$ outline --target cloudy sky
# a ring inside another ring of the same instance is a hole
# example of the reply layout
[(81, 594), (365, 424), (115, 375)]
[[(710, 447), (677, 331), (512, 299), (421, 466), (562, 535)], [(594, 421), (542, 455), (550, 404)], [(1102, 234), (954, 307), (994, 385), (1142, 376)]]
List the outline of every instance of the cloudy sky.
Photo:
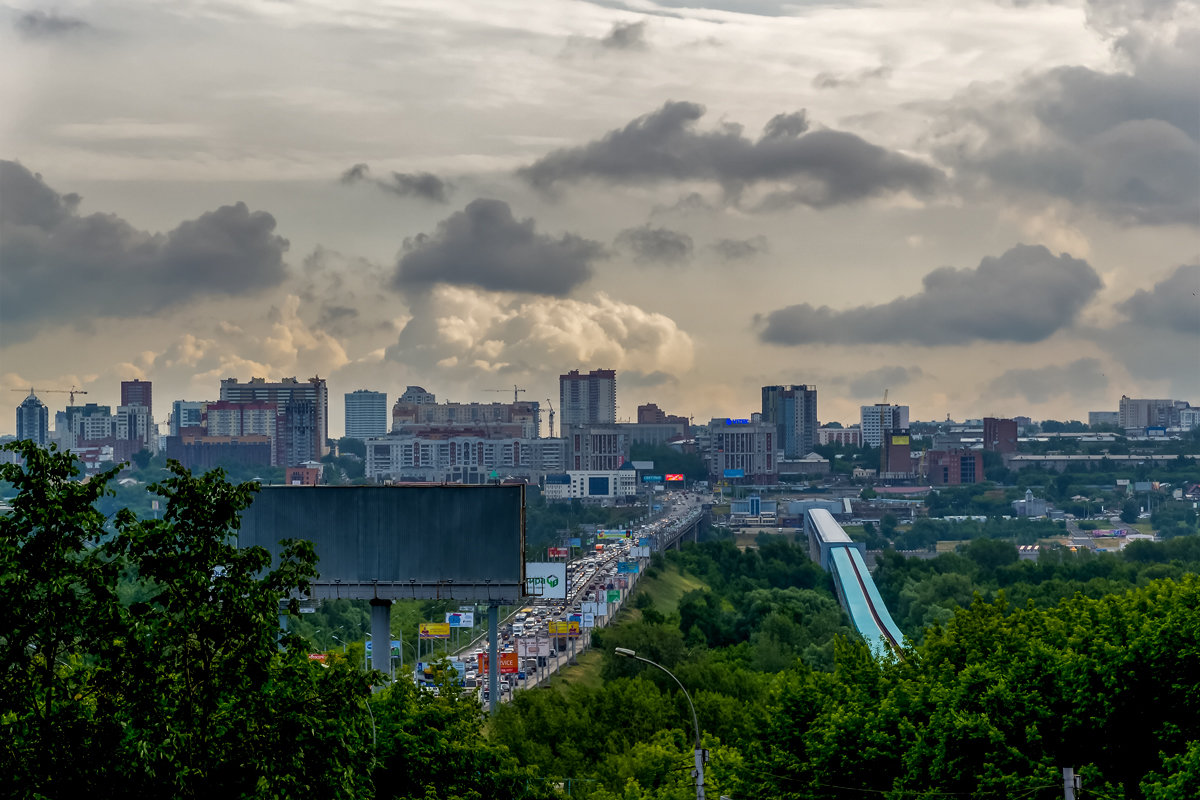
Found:
[(1086, 418), (1087, 410), (1116, 409), (1120, 395), (1200, 399), (1200, 2), (1168, 0), (1010, 0), (791, 2), (780, 0), (339, 0), (182, 0), (176, 3), (43, 1), (0, 5), (0, 432), (13, 433), (18, 389), (84, 387), (89, 401), (117, 403), (121, 378), (152, 379), (159, 422), (172, 399), (215, 400), (221, 377), (323, 376), (330, 382), (332, 434), (342, 432), (342, 393), (364, 387), (396, 394), (415, 383), (447, 400), (494, 401), (519, 384), (526, 399), (557, 401), (557, 375), (569, 369), (616, 368), (620, 418), (646, 401), (699, 420), (754, 412), (764, 383), (815, 383), (821, 420), (857, 421), (857, 407), (883, 397), (910, 405), (914, 420), (1024, 414), (1037, 418)]

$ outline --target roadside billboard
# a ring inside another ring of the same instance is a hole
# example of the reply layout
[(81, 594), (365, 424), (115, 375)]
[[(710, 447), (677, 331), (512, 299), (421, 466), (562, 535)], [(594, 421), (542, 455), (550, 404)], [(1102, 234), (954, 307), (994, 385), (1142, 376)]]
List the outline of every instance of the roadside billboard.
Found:
[(445, 622), (451, 628), (470, 628), (474, 627), (474, 612), (447, 612), (445, 616)]
[(664, 479), (664, 475), (644, 475), (641, 480), (645, 483), (662, 483)]
[(621, 598), (620, 594), (620, 590), (615, 589), (607, 590), (607, 602), (612, 603), (619, 602)]
[(636, 561), (619, 561), (617, 564), (617, 573), (638, 573), (638, 565)]
[(632, 533), (630, 530), (600, 530), (595, 533), (598, 540), (622, 540), (631, 537)]
[(573, 547), (578, 548), (582, 546), (581, 542), (581, 538), (577, 537), (573, 537), (568, 539), (568, 547)]
[(594, 628), (596, 624), (595, 614), (589, 613), (584, 613), (582, 617), (582, 628)]
[(681, 482), (685, 480), (683, 474), (669, 473), (664, 475), (665, 481), (670, 482)]
[(745, 469), (725, 469), (723, 472), (723, 478), (745, 478)]
[(641, 537), (638, 541), (638, 545), (644, 547), (649, 547), (653, 546), (653, 541), (652, 537)]
[(632, 548), (631, 549), (630, 555), (637, 558), (646, 558), (650, 557), (651, 553), (650, 547), (646, 546), (637, 546)]
[(550, 634), (556, 636), (580, 636), (580, 622), (573, 620), (559, 620), (550, 622)]
[(527, 594), (549, 599), (566, 599), (567, 585), (566, 562), (535, 562), (526, 564), (525, 568), (527, 587)]
[(419, 638), (424, 639), (445, 639), (450, 637), (450, 624), (447, 622), (438, 623), (434, 622), (423, 622), (419, 624)]
[(551, 558), (569, 558), (569, 547), (549, 547), (547, 555)]
[[(500, 674), (516, 674), (519, 670), (519, 657), (517, 652), (501, 652), (499, 659), (499, 668), (498, 670)], [(489, 667), (489, 659), (487, 653), (480, 653), (478, 656), (478, 670), (481, 675), (487, 675)]]

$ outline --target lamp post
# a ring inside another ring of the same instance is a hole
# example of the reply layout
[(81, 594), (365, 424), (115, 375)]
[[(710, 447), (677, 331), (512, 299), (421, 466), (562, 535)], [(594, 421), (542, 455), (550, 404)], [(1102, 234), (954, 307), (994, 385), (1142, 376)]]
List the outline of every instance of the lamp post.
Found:
[(637, 656), (634, 650), (618, 647), (613, 650), (618, 655), (634, 659), (651, 665), (662, 671), (672, 678), (682, 691), (689, 704), (694, 724), (694, 760), (695, 766), (693, 772), (697, 800), (705, 800), (704, 779), (703, 767), (706, 753), (702, 748), (698, 719), (692, 699), (684, 686), (674, 674), (661, 665), (643, 657)]

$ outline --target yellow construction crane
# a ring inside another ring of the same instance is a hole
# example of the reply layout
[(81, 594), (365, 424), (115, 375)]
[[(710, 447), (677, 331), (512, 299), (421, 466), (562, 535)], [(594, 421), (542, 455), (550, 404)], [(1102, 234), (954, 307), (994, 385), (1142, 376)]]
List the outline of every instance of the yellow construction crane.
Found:
[[(65, 393), (69, 394), (69, 399), (71, 407), (75, 405), (75, 394), (88, 394), (86, 390), (79, 389), (73, 385), (70, 390), (51, 389), (36, 390), (31, 387), (28, 391), (28, 395), (35, 396), (39, 393)], [(25, 389), (12, 389), (11, 391), (25, 392)]]
[[(515, 383), (512, 388), (513, 394), (513, 403), (518, 402), (518, 393), (522, 393), (528, 391), (524, 388), (520, 388)], [(486, 389), (483, 391), (492, 392), (506, 392), (510, 390), (506, 389)]]

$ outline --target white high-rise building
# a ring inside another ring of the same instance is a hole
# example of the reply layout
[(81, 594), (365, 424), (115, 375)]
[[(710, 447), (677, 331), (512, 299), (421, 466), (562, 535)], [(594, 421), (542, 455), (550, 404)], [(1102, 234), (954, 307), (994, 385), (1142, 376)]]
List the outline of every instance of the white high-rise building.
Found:
[(864, 445), (872, 447), (880, 447), (883, 439), (883, 430), (909, 429), (909, 407), (901, 405), (883, 404), (860, 406), (860, 425), (862, 432), (862, 441)]
[(386, 435), (389, 428), (388, 416), (389, 412), (386, 393), (362, 389), (344, 394), (345, 408), (345, 437), (363, 440)]

